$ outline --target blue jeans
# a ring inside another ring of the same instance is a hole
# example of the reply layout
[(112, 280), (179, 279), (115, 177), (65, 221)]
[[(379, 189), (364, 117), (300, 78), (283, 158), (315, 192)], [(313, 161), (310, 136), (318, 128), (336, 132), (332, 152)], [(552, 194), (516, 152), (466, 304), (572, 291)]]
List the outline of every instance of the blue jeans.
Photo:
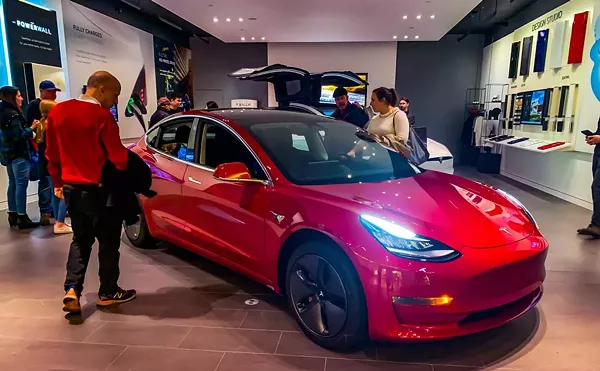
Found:
[[(55, 195), (54, 190), (54, 186), (51, 177), (47, 176), (48, 177), (42, 177), (39, 184), (40, 190), (39, 195), (40, 199), (45, 196), (44, 202), (40, 201), (40, 212), (43, 214), (51, 214), (55, 217), (57, 222), (64, 223), (66, 218), (67, 210), (65, 200), (60, 198)], [(50, 212), (46, 208), (42, 208), (42, 204), (47, 205), (45, 204), (50, 203)], [(47, 186), (49, 191), (41, 192), (42, 185)]]
[(15, 159), (7, 168), (9, 182), (7, 195), (9, 212), (15, 212), (21, 215), (26, 215), (27, 197), (27, 189), (29, 181), (30, 165), (29, 161), (24, 159)]
[[(38, 202), (41, 215), (52, 215), (54, 211), (53, 204), (54, 190), (50, 176), (42, 176), (39, 181), (38, 188)], [(56, 217), (56, 214), (53, 215)]]

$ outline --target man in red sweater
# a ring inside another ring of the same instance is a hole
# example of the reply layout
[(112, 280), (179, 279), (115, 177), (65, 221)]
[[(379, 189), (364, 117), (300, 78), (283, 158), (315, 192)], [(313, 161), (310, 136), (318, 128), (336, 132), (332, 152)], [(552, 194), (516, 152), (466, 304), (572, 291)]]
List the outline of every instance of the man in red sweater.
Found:
[(108, 191), (101, 186), (101, 174), (104, 163), (109, 160), (120, 170), (126, 170), (128, 158), (128, 151), (121, 143), (118, 126), (109, 110), (118, 100), (121, 89), (119, 81), (108, 72), (101, 71), (93, 74), (88, 80), (86, 93), (77, 98), (58, 104), (51, 112), (47, 121), (47, 145), (46, 156), (49, 162), (48, 169), (54, 183), (57, 196), (65, 198), (72, 222), (73, 236), (68, 258), (66, 279), (64, 286), (66, 294), (63, 300), (63, 311), (77, 313), (81, 311), (80, 298), (93, 244), (97, 238), (99, 245), (99, 268), (100, 286), (97, 303), (98, 307), (123, 303), (135, 299), (136, 294), (135, 290), (122, 290), (117, 283), (119, 276), (119, 249), (121, 241), (121, 221), (111, 210)]

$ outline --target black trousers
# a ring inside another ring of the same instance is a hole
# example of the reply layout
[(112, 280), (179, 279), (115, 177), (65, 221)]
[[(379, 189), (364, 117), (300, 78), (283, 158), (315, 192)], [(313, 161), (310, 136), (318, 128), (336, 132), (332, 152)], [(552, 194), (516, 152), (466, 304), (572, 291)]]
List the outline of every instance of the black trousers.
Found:
[(105, 190), (97, 186), (72, 186), (66, 185), (64, 189), (64, 196), (71, 219), (73, 232), (73, 238), (68, 256), (66, 280), (64, 286), (66, 291), (73, 287), (80, 294), (83, 290), (83, 286), (92, 248), (97, 239), (99, 243), (99, 272), (100, 284), (99, 295), (109, 295), (115, 293), (118, 287), (117, 283), (119, 276), (119, 260), (120, 256), (119, 249), (121, 241), (122, 219), (118, 217), (112, 208), (107, 206), (108, 194)]
[(596, 226), (600, 226), (600, 153), (596, 154), (596, 152), (593, 157), (592, 168), (593, 176), (593, 180), (591, 188), (592, 192), (593, 206), (593, 214), (591, 222)]

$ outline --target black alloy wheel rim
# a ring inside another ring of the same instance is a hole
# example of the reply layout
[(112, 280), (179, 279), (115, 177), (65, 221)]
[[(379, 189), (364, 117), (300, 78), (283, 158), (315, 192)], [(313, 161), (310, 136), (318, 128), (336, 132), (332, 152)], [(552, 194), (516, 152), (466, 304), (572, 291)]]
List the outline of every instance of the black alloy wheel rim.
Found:
[(304, 326), (315, 335), (323, 337), (334, 337), (342, 331), (346, 322), (348, 309), (346, 291), (341, 278), (333, 266), (322, 257), (315, 255), (304, 255), (294, 263), (291, 273), (289, 286), (290, 294), (297, 315)]

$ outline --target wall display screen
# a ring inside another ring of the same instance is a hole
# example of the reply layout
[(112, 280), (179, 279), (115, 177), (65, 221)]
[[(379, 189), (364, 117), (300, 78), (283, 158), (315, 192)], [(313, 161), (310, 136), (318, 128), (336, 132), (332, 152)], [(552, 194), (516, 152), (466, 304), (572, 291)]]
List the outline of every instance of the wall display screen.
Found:
[[(349, 101), (353, 103), (356, 102), (362, 106), (366, 106), (367, 96), (367, 89), (365, 85), (361, 85), (354, 87), (346, 87), (348, 94)], [(333, 98), (333, 94), (337, 86), (331, 85), (324, 85), (321, 89), (321, 93), (319, 103), (328, 105), (335, 104), (335, 99)], [(358, 76), (363, 80), (368, 81), (368, 74), (358, 74)]]
[(547, 105), (547, 101), (548, 95), (546, 90), (537, 90), (539, 91), (528, 92), (524, 93), (523, 98), (523, 105), (521, 117), (521, 123), (531, 125), (542, 125), (544, 118), (544, 110)]
[(568, 56), (568, 64), (575, 64), (582, 63), (583, 59), (585, 40), (586, 33), (588, 20), (588, 12), (586, 12), (575, 14), (573, 24)]
[(509, 129), (512, 129), (512, 125), (520, 125), (523, 106), (523, 95), (524, 94), (521, 93), (513, 95), (511, 116), (513, 120), (511, 121), (513, 122), (509, 124)]
[(529, 75), (531, 59), (532, 50), (533, 36), (523, 38), (523, 49), (521, 58), (520, 75), (525, 76)]
[(160, 38), (154, 36), (154, 47), (155, 69), (157, 92), (158, 97), (166, 97), (168, 92), (176, 92), (182, 94), (184, 103), (181, 108), (186, 111), (192, 109), (192, 102), (194, 101), (193, 92), (193, 81), (191, 69), (191, 50), (174, 44)]
[(55, 11), (45, 9), (17, 0), (3, 0), (3, 8), (5, 20), (8, 51), (10, 62), (13, 84), (23, 89), (26, 85), (24, 63), (32, 63), (55, 67), (62, 67), (58, 35), (57, 16)]
[(520, 46), (521, 42), (515, 42), (512, 44), (510, 58), (509, 74), (509, 78), (513, 79), (517, 77), (518, 66), (519, 60)]
[(549, 34), (549, 29), (545, 29), (538, 32), (536, 46), (535, 58), (534, 63), (534, 72), (543, 72), (545, 69), (546, 57), (548, 44)]

